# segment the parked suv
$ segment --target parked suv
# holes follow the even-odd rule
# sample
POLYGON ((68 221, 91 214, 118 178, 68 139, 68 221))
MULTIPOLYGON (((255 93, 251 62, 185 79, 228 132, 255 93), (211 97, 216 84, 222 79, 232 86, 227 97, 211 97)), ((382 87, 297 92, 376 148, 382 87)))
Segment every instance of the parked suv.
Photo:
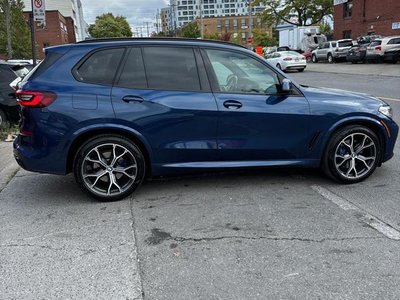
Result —
POLYGON ((353 41, 350 39, 341 39, 341 40, 325 42, 319 47, 312 52, 312 61, 315 63, 321 60, 327 60, 330 64, 340 59, 345 59, 348 51, 353 45, 353 41))
POLYGON ((391 36, 380 39, 377 39, 371 42, 371 43, 367 48, 366 58, 369 61, 383 62, 384 58, 385 52, 393 48, 398 47, 400 46, 400 36, 391 36))
POLYGON ((201 171, 225 168, 239 168, 281 166, 321 167, 328 176, 345 183, 354 183, 366 179, 380 165, 391 158, 399 128, 393 120, 390 106, 379 99, 362 94, 301 86, 289 80, 284 74, 255 53, 239 46, 224 42, 184 39, 139 39, 94 40, 68 45, 46 48, 46 59, 24 79, 17 94, 21 109, 20 133, 14 142, 14 155, 20 166, 31 171, 58 174, 74 173, 76 181, 85 192, 99 200, 115 200, 123 198, 136 190, 146 176, 161 176, 173 173, 201 171))
POLYGON ((15 91, 10 85, 13 81, 24 76, 31 70, 32 66, 30 65, 21 65, 13 63, 1 62, 0 65, 0 128, 5 126, 5 124, 10 122, 15 124, 19 119, 19 109, 20 107, 16 101, 15 95, 15 91))

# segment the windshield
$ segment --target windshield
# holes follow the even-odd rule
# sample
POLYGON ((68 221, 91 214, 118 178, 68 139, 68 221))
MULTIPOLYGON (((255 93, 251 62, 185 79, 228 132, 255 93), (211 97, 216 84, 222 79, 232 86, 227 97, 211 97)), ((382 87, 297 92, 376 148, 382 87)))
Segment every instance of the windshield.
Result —
POLYGON ((338 43, 339 47, 346 47, 353 46, 353 42, 351 41, 341 41, 339 42, 338 43))

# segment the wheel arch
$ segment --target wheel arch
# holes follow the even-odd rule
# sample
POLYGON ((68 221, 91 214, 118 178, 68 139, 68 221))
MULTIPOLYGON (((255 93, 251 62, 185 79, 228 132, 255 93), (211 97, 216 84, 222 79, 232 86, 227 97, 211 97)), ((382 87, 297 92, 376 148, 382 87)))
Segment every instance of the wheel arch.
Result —
POLYGON ((145 159, 145 163, 146 171, 145 176, 151 176, 152 171, 151 168, 152 154, 151 147, 143 136, 138 132, 130 128, 123 126, 109 126, 105 127, 104 126, 100 127, 94 127, 90 128, 82 129, 78 131, 73 134, 74 137, 73 140, 68 147, 68 152, 66 164, 66 173, 71 173, 73 170, 73 165, 75 156, 80 147, 85 143, 88 139, 98 135, 113 134, 122 136, 130 140, 136 144, 142 152, 145 159))
MULTIPOLYGON (((323 140, 322 147, 321 158, 325 157, 324 156, 330 140, 334 134, 345 127, 353 125, 365 126, 374 132, 377 136, 379 140, 381 148, 381 152, 379 165, 380 165, 384 156, 386 149, 386 138, 387 134, 386 130, 382 124, 377 120, 372 118, 364 117, 366 118, 350 119, 345 119, 338 122, 331 126, 323 140)), ((323 159, 321 159, 322 164, 323 159)))

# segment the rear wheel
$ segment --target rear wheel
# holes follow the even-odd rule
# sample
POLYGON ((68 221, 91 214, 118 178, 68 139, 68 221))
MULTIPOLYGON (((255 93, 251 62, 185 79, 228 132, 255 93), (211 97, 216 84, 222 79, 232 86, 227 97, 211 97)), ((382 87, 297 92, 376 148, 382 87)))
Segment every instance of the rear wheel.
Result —
POLYGON ((138 147, 131 141, 121 136, 115 135, 103 135, 92 138, 79 149, 74 161, 74 172, 75 178, 80 188, 91 196, 101 201, 112 201, 119 200, 129 195, 138 188, 144 178, 145 170, 145 164, 143 155, 138 147))
POLYGON ((334 62, 334 58, 333 58, 332 54, 328 54, 327 59, 329 63, 333 63, 334 62))
POLYGON ((318 60, 316 56, 317 55, 312 55, 312 61, 313 63, 317 63, 318 61, 318 60))
POLYGON ((336 180, 346 183, 356 183, 362 181, 371 175, 375 171, 380 159, 381 152, 379 139, 373 131, 363 126, 353 125, 343 128, 334 134, 328 144, 324 157, 322 167, 325 173, 336 180))

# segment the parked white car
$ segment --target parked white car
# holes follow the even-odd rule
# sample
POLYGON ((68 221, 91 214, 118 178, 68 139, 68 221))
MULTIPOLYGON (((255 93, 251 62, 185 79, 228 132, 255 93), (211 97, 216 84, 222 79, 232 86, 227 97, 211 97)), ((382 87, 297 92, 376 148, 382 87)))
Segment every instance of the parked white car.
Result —
POLYGON ((371 44, 367 47, 367 51, 366 56, 367 61, 375 61, 382 62, 384 59, 384 55, 386 51, 400 46, 400 36, 391 36, 375 40, 371 42, 371 44))
POLYGON ((281 52, 276 52, 272 54, 270 58, 268 58, 268 61, 274 66, 284 71, 289 70, 298 70, 299 72, 303 72, 307 65, 306 58, 302 55, 297 52, 293 51, 279 51, 281 52))

